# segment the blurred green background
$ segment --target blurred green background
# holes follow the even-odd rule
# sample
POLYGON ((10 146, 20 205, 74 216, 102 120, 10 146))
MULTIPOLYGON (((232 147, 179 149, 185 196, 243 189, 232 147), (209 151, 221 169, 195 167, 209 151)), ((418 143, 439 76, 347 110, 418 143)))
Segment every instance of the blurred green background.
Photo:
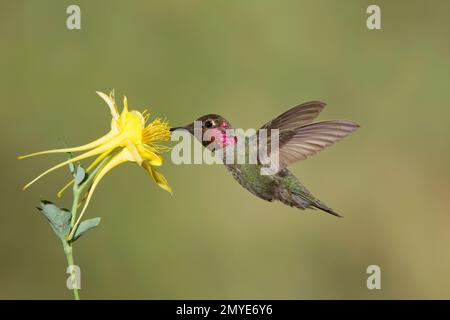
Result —
MULTIPOLYGON (((116 89, 117 97, 126 94, 132 107, 140 110, 149 105, 153 113, 168 118, 173 125, 182 125, 205 113, 220 113, 236 127, 256 127, 298 103, 315 99, 329 103, 319 119, 346 118, 361 123, 360 130, 330 149, 290 168, 317 197, 345 216, 342 220, 318 211, 301 211, 279 204, 262 201, 240 187, 222 166, 195 165, 177 166, 171 163, 169 153, 162 169, 174 190, 173 197, 158 188, 138 166, 127 163, 104 178, 87 213, 89 217, 102 216, 102 225, 75 244, 75 260, 82 270, 82 298, 136 298, 140 299, 249 298, 293 299, 314 298, 450 298, 450 204, 450 141, 449 112, 450 54, 449 1, 259 1, 0 1, 1 133, 0 298, 43 298, 72 299, 72 293, 66 289, 66 263, 60 243, 35 207, 41 198, 56 201, 56 191, 70 178, 67 170, 56 171, 23 193, 21 187, 43 170, 65 158, 56 154, 18 161, 16 155, 63 146, 62 141, 75 146, 92 140, 109 130, 110 112, 94 91, 116 89), (382 31, 369 31, 366 27, 366 7, 374 2, 382 8, 382 31), (374 263, 382 267, 382 289, 369 291, 366 286, 366 267, 374 263), (73 3, 81 6, 82 29, 71 31, 66 28, 66 7, 73 3)), ((70 192, 57 204, 70 206, 70 192)))

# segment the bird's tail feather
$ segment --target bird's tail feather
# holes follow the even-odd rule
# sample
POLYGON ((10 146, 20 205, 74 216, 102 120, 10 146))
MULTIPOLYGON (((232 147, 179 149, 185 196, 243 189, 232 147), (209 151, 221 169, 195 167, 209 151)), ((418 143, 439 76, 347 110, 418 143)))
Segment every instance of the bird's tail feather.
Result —
POLYGON ((295 201, 294 206, 295 206, 301 209, 312 208, 316 208, 335 216, 340 217, 344 217, 335 211, 319 200, 315 198, 310 193, 306 191, 306 187, 305 189, 306 192, 293 193, 293 200, 295 201))
POLYGON ((332 209, 327 206, 321 202, 322 201, 317 200, 317 203, 312 203, 311 206, 319 209, 335 216, 340 217, 342 218, 343 216, 339 214, 332 209))

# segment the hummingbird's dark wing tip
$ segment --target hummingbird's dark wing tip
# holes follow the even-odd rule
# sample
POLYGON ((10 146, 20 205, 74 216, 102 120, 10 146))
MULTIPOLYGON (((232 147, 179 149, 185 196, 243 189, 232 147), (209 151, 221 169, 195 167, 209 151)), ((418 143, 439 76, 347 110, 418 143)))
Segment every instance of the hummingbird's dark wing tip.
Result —
POLYGON ((286 130, 291 129, 305 125, 310 123, 316 118, 326 105, 324 102, 316 101, 310 101, 293 107, 288 110, 272 120, 263 125, 260 129, 273 129, 286 130))

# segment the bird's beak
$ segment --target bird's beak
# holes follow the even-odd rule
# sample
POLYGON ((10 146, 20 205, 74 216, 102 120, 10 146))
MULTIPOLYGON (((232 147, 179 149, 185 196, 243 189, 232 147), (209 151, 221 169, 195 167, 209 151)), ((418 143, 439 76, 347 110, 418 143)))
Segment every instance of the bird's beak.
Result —
POLYGON ((194 124, 192 123, 190 124, 189 124, 183 127, 174 127, 170 128, 171 133, 172 132, 178 130, 182 130, 182 129, 186 130, 192 134, 193 134, 194 130, 194 124))

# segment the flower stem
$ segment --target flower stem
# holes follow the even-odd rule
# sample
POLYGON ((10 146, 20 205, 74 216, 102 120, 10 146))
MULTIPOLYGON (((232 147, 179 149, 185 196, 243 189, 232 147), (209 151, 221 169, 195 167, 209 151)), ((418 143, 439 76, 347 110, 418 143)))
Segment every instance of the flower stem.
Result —
POLYGON ((76 216, 78 205, 79 198, 82 193, 86 187, 90 186, 99 170, 115 155, 116 150, 114 150, 97 165, 93 171, 89 173, 88 178, 82 184, 78 185, 74 183, 73 191, 74 195, 74 200, 72 208, 71 226, 71 230, 66 238, 70 243, 73 239, 76 231, 81 221, 81 215, 76 221, 76 216))
POLYGON ((73 188, 73 201, 72 205, 71 214, 70 231, 66 238, 62 240, 64 251, 67 259, 68 269, 70 272, 71 287, 72 287, 75 300, 80 300, 79 289, 78 284, 80 280, 76 278, 80 276, 80 275, 76 273, 76 266, 74 265, 73 250, 73 240, 81 219, 81 215, 77 221, 77 211, 79 204, 80 196, 84 193, 85 188, 89 187, 98 171, 109 161, 114 154, 115 151, 112 151, 108 156, 103 159, 92 172, 90 172, 87 178, 84 182, 79 185, 75 182, 73 188))
POLYGON ((70 271, 71 275, 71 282, 73 290, 75 300, 80 300, 80 298, 78 286, 78 282, 76 277, 78 276, 73 266, 74 266, 73 251, 72 245, 66 241, 63 240, 63 243, 64 251, 66 255, 68 266, 68 270, 70 271))
MULTIPOLYGON (((63 244, 64 251, 66 256, 68 267, 69 272, 70 270, 71 276, 71 282, 73 290, 75 300, 80 300, 79 290, 77 282, 77 275, 74 267, 73 248, 72 243, 66 240, 62 240, 63 244)), ((82 191, 76 184, 74 184, 73 193, 73 201, 71 213, 72 214, 71 219, 71 229, 73 228, 75 223, 78 205, 80 195, 82 191)))
POLYGON ((75 223, 77 210, 78 206, 78 203, 80 195, 80 191, 77 185, 75 183, 73 191, 73 201, 71 213, 72 213, 71 220, 71 225, 70 223, 71 228, 73 228, 75 223))

